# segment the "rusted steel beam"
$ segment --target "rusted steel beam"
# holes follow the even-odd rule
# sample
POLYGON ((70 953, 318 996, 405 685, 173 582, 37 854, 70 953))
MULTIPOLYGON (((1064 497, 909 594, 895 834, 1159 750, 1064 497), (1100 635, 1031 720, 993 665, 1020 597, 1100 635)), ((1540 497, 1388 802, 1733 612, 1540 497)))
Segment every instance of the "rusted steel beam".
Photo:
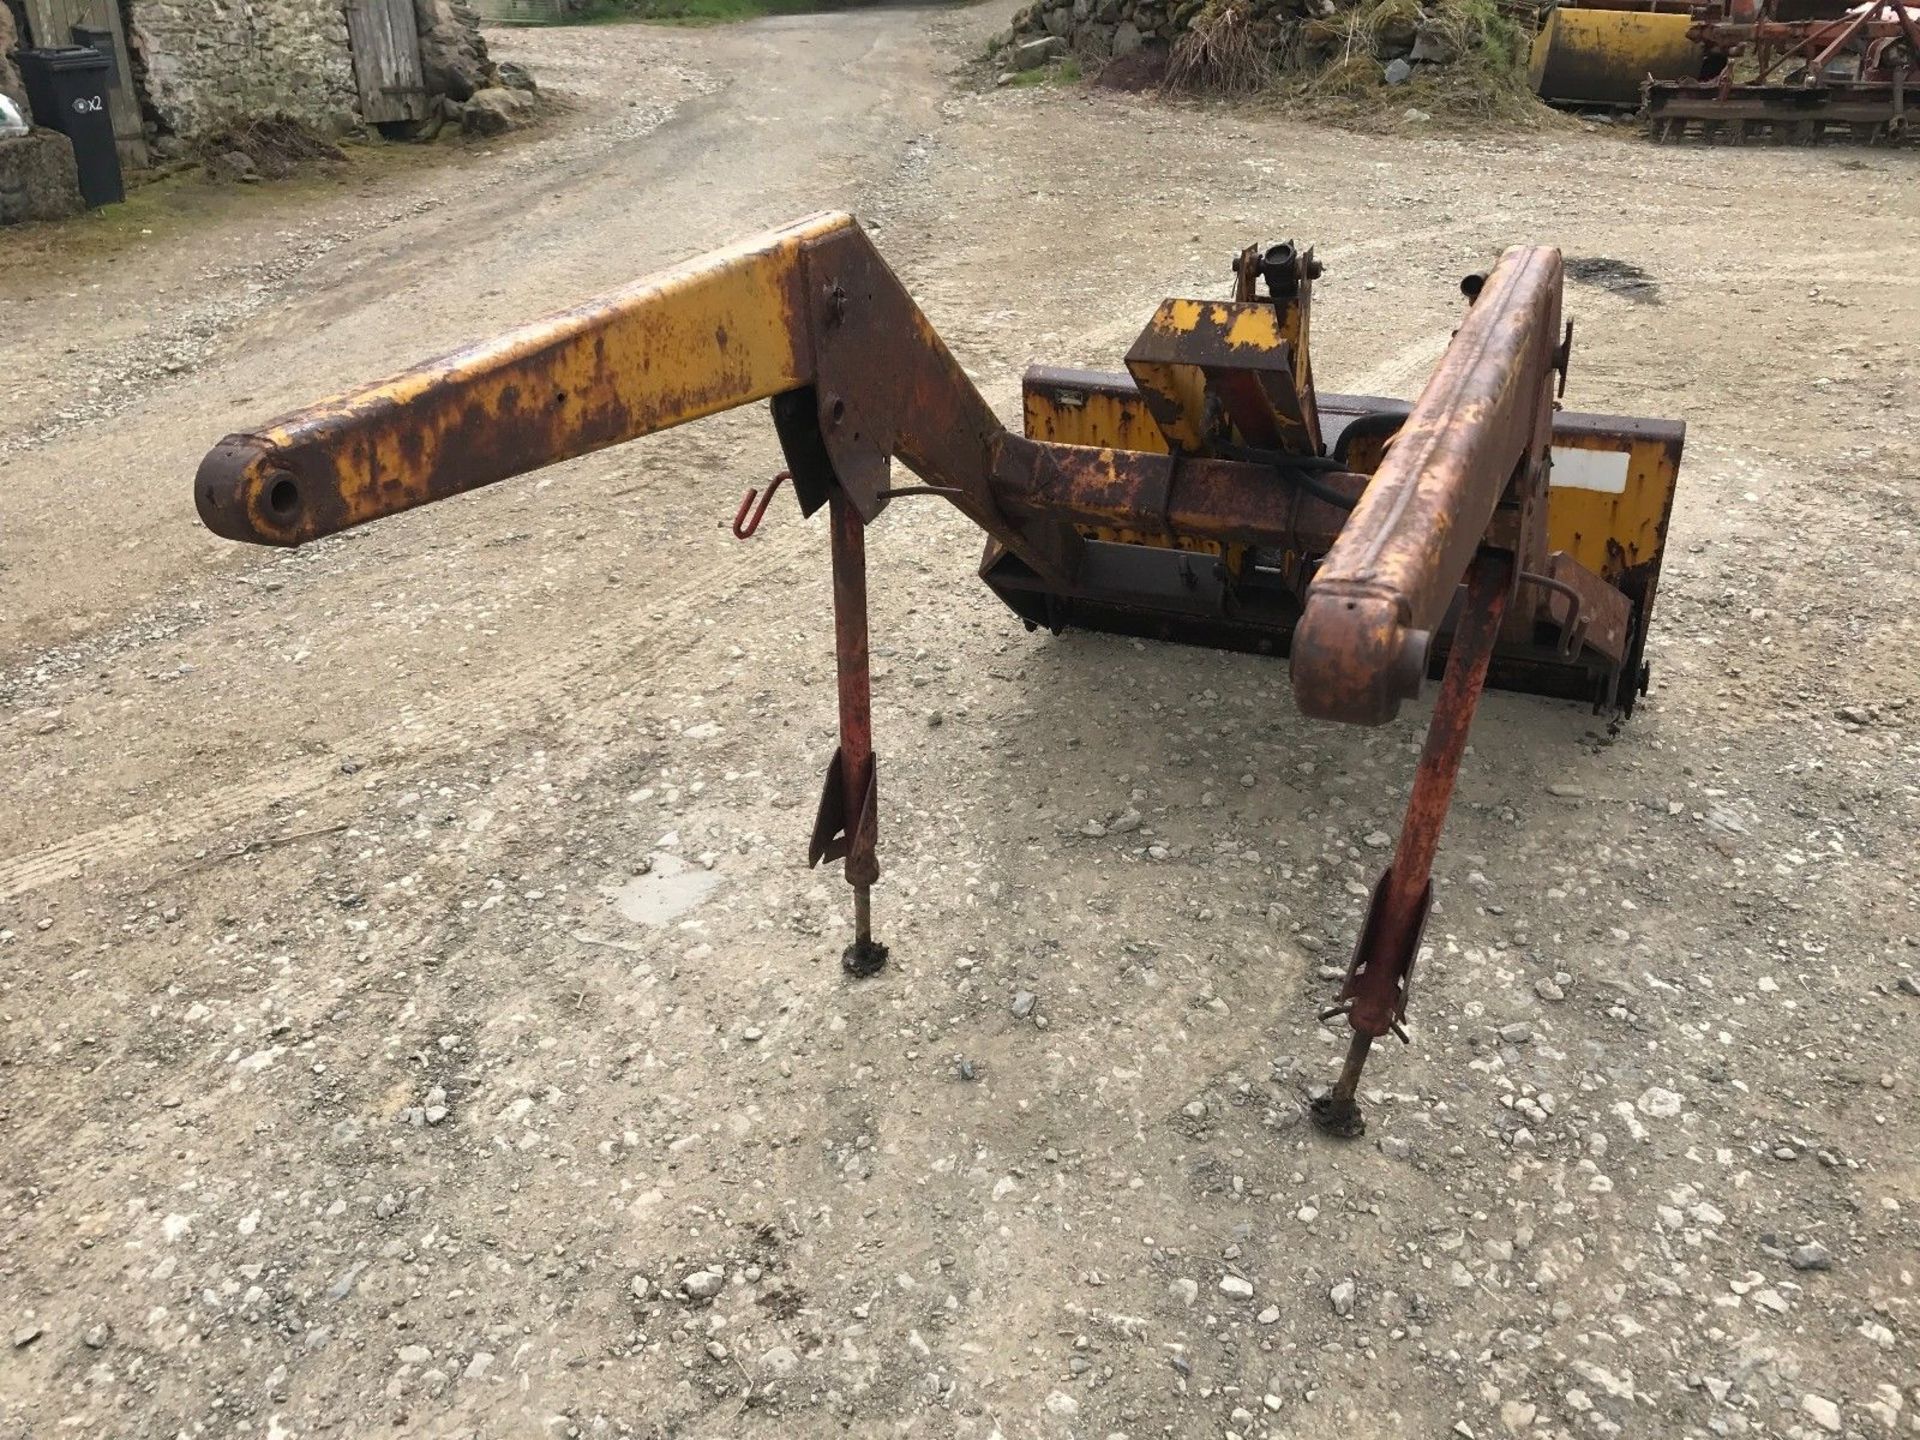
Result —
POLYGON ((1513 588, 1514 568, 1510 557, 1486 551, 1473 562, 1464 607, 1415 776, 1395 853, 1376 886, 1345 982, 1328 1016, 1345 1012, 1354 1035, 1346 1065, 1333 1090, 1315 1105, 1315 1116, 1325 1129, 1344 1136, 1357 1136, 1365 1130, 1356 1099, 1359 1076, 1373 1040, 1398 1030, 1405 1016, 1413 972, 1431 900, 1431 867, 1445 823, 1471 726, 1513 588))
POLYGON ((1386 723, 1418 688, 1428 643, 1504 497, 1544 486, 1543 458, 1550 434, 1562 282, 1561 255, 1551 248, 1512 248, 1492 272, 1313 582, 1292 650, 1292 679, 1298 705, 1309 716, 1368 724, 1386 723))
POLYGON ((801 257, 808 242, 858 228, 849 216, 821 215, 721 250, 568 310, 222 441, 201 465, 194 490, 203 522, 230 539, 291 546, 810 383, 813 369, 801 257))
POLYGON ((1841 20, 1826 22, 1787 22, 1769 21, 1746 24, 1707 21, 1695 26, 1692 38, 1714 51, 1731 52, 1744 45, 1764 46, 1801 57, 1837 47, 1856 37, 1876 39, 1904 36, 1911 21, 1901 18, 1898 5, 1888 4, 1880 12, 1862 11, 1841 20))
POLYGON ((1070 580, 1071 539, 1012 526, 994 507, 989 481, 993 447, 1003 430, 993 412, 851 216, 830 213, 805 220, 686 263, 557 315, 222 441, 202 462, 194 490, 202 520, 223 537, 266 544, 294 545, 761 399, 804 396, 816 413, 821 472, 795 476, 809 514, 837 487, 869 522, 884 508, 893 458, 945 490, 971 519, 1037 570, 1064 585, 1070 580))
POLYGON ((1812 144, 1843 126, 1853 140, 1911 144, 1920 140, 1920 127, 1894 123, 1902 113, 1895 85, 1884 82, 1831 81, 1812 86, 1793 83, 1733 86, 1723 90, 1717 81, 1695 82, 1651 82, 1643 89, 1648 133, 1658 140, 1685 140, 1696 125, 1702 139, 1758 137, 1812 144))
MULTIPOLYGON (((1046 517, 1080 526, 1153 532, 1184 539, 1322 552, 1340 532, 1348 511, 1310 495, 1261 464, 1052 444, 1008 436, 1000 444, 993 474, 993 492, 999 507, 1011 517, 1046 517)), ((1327 489, 1356 498, 1366 486, 1367 476, 1321 471, 1314 478, 1327 489)))

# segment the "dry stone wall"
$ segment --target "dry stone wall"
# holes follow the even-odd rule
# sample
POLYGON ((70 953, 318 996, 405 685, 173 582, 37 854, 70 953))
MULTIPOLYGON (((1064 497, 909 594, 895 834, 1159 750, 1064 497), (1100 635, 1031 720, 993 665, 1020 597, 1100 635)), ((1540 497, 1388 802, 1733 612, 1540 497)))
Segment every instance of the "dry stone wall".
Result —
POLYGON ((285 114, 326 132, 341 133, 358 124, 358 96, 343 7, 306 0, 130 0, 127 9, 129 42, 142 63, 148 106, 163 131, 185 137, 202 135, 237 117, 285 114))
POLYGON ((1146 40, 1169 43, 1175 34, 1163 0, 1040 0, 1015 16, 1011 34, 1016 41, 1027 42, 1050 36, 1061 40, 1074 51, 1097 58, 1122 57, 1139 49, 1146 40))
MULTIPOLYGON (((326 133, 344 133, 363 123, 344 6, 324 0, 127 0, 128 39, 138 63, 149 114, 160 133, 190 140, 242 118, 286 115, 326 133)), ((415 0, 426 88, 462 102, 491 82, 492 71, 475 12, 462 0, 415 0)))
POLYGON ((58 220, 81 212, 83 208, 72 145, 65 135, 46 129, 36 129, 29 136, 0 139, 0 226, 24 222, 58 220))
MULTIPOLYGON (((197 142, 251 119, 287 116, 325 133, 344 133, 363 124, 345 8, 334 0, 123 0, 129 45, 154 153, 166 159, 193 153, 197 142)), ((497 70, 488 55, 476 13, 465 0, 413 0, 425 87, 442 99, 429 126, 440 130, 449 118, 481 133, 495 133, 532 119, 531 78, 497 70)), ((72 149, 64 136, 38 129, 29 137, 0 139, 0 224, 57 218, 80 210, 72 149)), ((0 90, 26 111, 24 90, 8 56, 18 43, 18 20, 5 0, 0 0, 0 90)), ((239 179, 259 179, 251 156, 236 150, 207 157, 210 170, 239 179)))
MULTIPOLYGON (((1206 0, 1038 0, 1016 16, 1011 30, 1015 38, 1025 41, 1048 35, 1063 39, 1075 52, 1096 59, 1123 58, 1144 47, 1169 48, 1206 0)), ((1283 24, 1297 19, 1301 10, 1319 13, 1311 0, 1253 0, 1250 6, 1257 34, 1277 45, 1283 37, 1283 24)), ((1331 0, 1320 0, 1331 14, 1331 0)))
MULTIPOLYGON (((1037 42, 1052 38, 1079 55, 1095 61, 1121 60, 1143 50, 1166 54, 1210 0, 1037 0, 1017 14, 1004 39, 1010 59, 1018 69, 1022 46, 1038 64, 1049 58, 1037 42)), ((1324 63, 1347 43, 1341 11, 1352 7, 1350 0, 1245 0, 1248 39, 1274 56, 1294 50, 1308 63, 1324 63)), ((1457 55, 1444 28, 1428 22, 1423 12, 1410 6, 1405 13, 1392 13, 1372 29, 1372 53, 1389 85, 1403 82, 1421 65, 1450 63, 1457 55)))

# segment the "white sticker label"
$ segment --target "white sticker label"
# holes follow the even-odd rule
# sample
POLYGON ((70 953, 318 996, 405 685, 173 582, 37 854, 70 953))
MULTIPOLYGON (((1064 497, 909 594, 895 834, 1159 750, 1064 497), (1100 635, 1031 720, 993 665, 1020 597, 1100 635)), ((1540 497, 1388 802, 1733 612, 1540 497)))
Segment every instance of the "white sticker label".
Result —
POLYGON ((1612 494, 1625 493, 1630 457, 1628 452, 1554 446, 1552 452, 1551 486, 1555 488, 1576 488, 1612 494))

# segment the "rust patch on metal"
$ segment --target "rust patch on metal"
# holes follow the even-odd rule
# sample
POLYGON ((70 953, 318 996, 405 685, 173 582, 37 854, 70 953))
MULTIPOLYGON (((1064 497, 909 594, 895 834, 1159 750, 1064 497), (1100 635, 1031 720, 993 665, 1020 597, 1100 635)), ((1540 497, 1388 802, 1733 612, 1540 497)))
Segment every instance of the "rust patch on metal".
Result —
POLYGON ((1560 334, 1561 262, 1555 249, 1509 249, 1486 282, 1314 581, 1293 649, 1292 668, 1296 701, 1308 716, 1369 724, 1386 723, 1416 690, 1426 643, 1443 618, 1461 578, 1510 489, 1524 500, 1544 479, 1544 453, 1551 430, 1552 378, 1560 334))
POLYGON ((858 229, 848 216, 823 216, 759 237, 248 432, 228 437, 207 456, 196 479, 196 501, 207 526, 230 538, 289 546, 805 384, 809 377, 798 255, 808 239, 858 229))
MULTIPOLYGON (((1164 531, 1188 540, 1322 552, 1340 533, 1348 511, 1282 482, 1269 467, 1251 463, 1047 444, 1009 436, 1000 443, 992 487, 999 506, 1012 516, 1063 520, 1079 526, 1164 531)), ((1365 477, 1329 471, 1319 478, 1330 490, 1357 497, 1368 481, 1365 477)))
POLYGON ((1902 144, 1920 137, 1910 115, 1912 94, 1920 91, 1920 13, 1898 0, 1870 0, 1857 6, 1823 0, 1810 5, 1777 0, 1711 0, 1696 7, 1688 34, 1707 57, 1699 78, 1647 80, 1642 89, 1643 122, 1652 139, 1817 144, 1831 139, 1902 144))
POLYGON ((1478 556, 1469 575, 1465 605, 1417 768, 1394 855, 1378 881, 1343 986, 1323 1019, 1345 1014, 1354 1033, 1346 1064, 1335 1087, 1315 1105, 1315 1118, 1324 1129, 1348 1138, 1365 1132, 1357 1101, 1358 1082, 1373 1041, 1389 1033, 1401 1034, 1411 995, 1413 974, 1431 901, 1431 872, 1474 717, 1513 587, 1514 567, 1509 557, 1490 552, 1478 556))

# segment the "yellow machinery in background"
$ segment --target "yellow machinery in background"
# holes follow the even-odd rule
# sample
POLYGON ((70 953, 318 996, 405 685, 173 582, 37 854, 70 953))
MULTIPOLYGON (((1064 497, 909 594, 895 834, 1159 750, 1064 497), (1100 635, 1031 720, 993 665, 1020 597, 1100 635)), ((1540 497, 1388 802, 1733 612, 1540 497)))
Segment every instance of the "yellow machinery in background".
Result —
POLYGON ((1552 4, 1542 14, 1530 56, 1529 81, 1534 92, 1550 104, 1571 107, 1639 108, 1645 80, 1688 80, 1698 77, 1704 51, 1688 33, 1692 24, 1692 0, 1582 0, 1578 5, 1552 4))

